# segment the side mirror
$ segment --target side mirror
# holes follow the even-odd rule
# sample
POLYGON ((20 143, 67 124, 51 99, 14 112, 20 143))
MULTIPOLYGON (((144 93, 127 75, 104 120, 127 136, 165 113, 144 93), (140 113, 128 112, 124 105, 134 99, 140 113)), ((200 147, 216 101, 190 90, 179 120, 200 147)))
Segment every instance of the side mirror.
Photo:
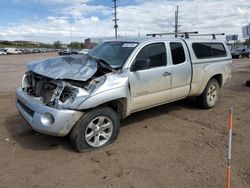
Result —
POLYGON ((140 70, 142 70, 146 69, 150 67, 150 59, 148 58, 139 58, 141 59, 136 59, 132 66, 130 70, 133 72, 140 70))

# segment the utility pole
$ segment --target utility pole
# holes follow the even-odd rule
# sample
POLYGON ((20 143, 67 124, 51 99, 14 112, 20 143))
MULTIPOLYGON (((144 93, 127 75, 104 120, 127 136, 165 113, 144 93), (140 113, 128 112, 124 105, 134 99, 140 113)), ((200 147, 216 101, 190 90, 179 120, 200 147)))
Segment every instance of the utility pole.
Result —
POLYGON ((115 38, 117 38, 117 31, 118 27, 117 22, 119 19, 117 19, 117 0, 112 0, 114 4, 114 8, 113 6, 114 10, 114 14, 113 12, 114 16, 113 22, 114 21, 115 22, 114 26, 115 30, 115 38))
POLYGON ((178 22, 178 5, 177 8, 175 12, 175 38, 177 38, 178 28, 179 27, 178 22))
POLYGON ((72 45, 72 22, 71 24, 71 47, 72 45))

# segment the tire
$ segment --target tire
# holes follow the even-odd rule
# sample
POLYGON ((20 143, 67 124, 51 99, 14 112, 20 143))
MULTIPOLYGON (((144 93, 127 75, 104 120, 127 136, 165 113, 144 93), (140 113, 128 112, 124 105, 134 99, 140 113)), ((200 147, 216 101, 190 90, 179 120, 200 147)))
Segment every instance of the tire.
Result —
POLYGON ((120 127, 120 122, 117 114, 112 108, 108 107, 100 107, 89 111, 81 117, 81 118, 78 122, 72 129, 70 133, 70 138, 71 142, 74 147, 78 152, 82 152, 91 150, 99 148, 112 143, 115 141, 118 135, 120 127))
POLYGON ((249 53, 247 57, 250 58, 250 54, 249 53))
POLYGON ((240 55, 239 54, 238 59, 241 59, 242 57, 242 55, 240 55))
POLYGON ((250 87, 250 80, 247 80, 246 82, 246 86, 249 87, 250 87))
POLYGON ((217 103, 219 98, 219 94, 220 88, 219 84, 217 80, 212 78, 207 84, 206 87, 203 92, 199 97, 200 103, 202 107, 202 108, 207 109, 213 108, 217 103))

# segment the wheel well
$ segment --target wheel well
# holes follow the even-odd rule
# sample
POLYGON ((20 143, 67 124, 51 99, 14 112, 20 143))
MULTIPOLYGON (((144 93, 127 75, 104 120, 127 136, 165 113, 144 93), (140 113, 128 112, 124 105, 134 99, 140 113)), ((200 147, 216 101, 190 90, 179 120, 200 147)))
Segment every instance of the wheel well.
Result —
POLYGON ((211 79, 216 79, 218 82, 221 88, 222 84, 222 74, 216 74, 218 75, 214 75, 211 79))
POLYGON ((118 115, 120 119, 122 119, 126 117, 127 115, 127 99, 125 98, 120 98, 122 99, 118 99, 111 101, 107 102, 106 105, 110 107, 117 112, 118 115))

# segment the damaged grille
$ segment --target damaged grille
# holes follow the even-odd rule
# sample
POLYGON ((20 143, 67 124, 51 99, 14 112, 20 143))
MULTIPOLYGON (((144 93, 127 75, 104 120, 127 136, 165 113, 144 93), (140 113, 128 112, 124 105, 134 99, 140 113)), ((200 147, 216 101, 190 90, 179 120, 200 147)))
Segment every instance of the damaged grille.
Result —
POLYGON ((55 105, 59 101, 57 100, 61 100, 61 102, 65 102, 69 97, 72 97, 72 92, 69 88, 68 90, 67 84, 65 84, 65 82, 52 79, 42 76, 29 72, 24 76, 22 86, 23 89, 26 93, 27 94, 31 96, 35 99, 41 102, 46 105, 51 106, 55 105))
POLYGON ((77 108, 80 104, 90 96, 92 91, 98 86, 104 83, 106 79, 106 76, 94 79, 92 78, 86 81, 65 80, 61 80, 50 78, 43 76, 37 74, 31 71, 29 71, 23 76, 22 81, 22 88, 25 93, 30 96, 35 100, 47 106, 54 107, 60 109, 64 108, 69 109, 73 109, 77 108))

